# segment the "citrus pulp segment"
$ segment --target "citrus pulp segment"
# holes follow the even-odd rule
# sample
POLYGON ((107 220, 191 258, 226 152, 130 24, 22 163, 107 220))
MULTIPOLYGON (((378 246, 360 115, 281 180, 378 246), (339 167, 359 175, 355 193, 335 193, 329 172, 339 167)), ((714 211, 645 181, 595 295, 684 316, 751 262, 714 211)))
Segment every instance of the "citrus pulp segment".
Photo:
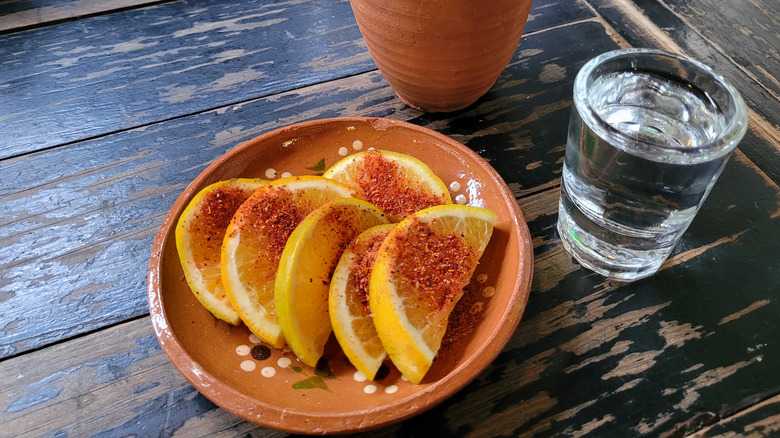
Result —
POLYGON ((450 194, 446 186, 425 163, 411 156, 395 152, 379 150, 370 150, 351 155, 340 160, 325 172, 322 176, 359 188, 361 198, 375 205, 387 214, 392 222, 397 222, 414 212, 432 206, 452 203, 450 194))
POLYGON ((388 223, 385 214, 373 205, 359 199, 340 199, 327 204, 308 215, 295 229, 289 237, 282 253, 275 282, 275 303, 281 329, 289 347, 301 361, 310 366, 316 366, 331 332, 331 325, 328 309, 328 294, 333 271, 346 246, 363 231, 376 225, 388 223))
POLYGON ((376 253, 384 239, 396 224, 388 224, 373 227, 360 234, 354 241, 347 246, 334 271, 330 287, 328 304, 332 328, 338 342, 350 362, 369 379, 373 380, 387 354, 375 329, 368 301, 368 290, 371 271, 376 253))
POLYGON ((411 215, 396 226, 384 240, 375 258, 369 288, 369 301, 376 330, 392 361, 405 377, 415 384, 420 382, 430 367, 438 351, 447 326, 448 317, 467 285, 491 236, 497 216, 494 212, 482 208, 459 205, 447 205, 428 208, 411 215))
POLYGON ((279 326, 274 300, 274 283, 284 247, 290 234, 308 214, 324 204, 337 199, 353 197, 355 193, 350 187, 322 177, 312 176, 281 178, 261 187, 239 208, 229 224, 223 243, 221 257, 221 271, 228 297, 242 320, 256 335, 273 346, 280 348, 284 346, 284 337, 279 326))
POLYGON ((267 183, 263 180, 251 179, 233 179, 212 184, 201 190, 190 202, 180 217, 175 230, 176 246, 187 283, 200 303, 216 317, 236 326, 240 323, 240 318, 227 297, 223 284, 220 269, 220 255, 223 238, 232 216, 256 189, 267 183))

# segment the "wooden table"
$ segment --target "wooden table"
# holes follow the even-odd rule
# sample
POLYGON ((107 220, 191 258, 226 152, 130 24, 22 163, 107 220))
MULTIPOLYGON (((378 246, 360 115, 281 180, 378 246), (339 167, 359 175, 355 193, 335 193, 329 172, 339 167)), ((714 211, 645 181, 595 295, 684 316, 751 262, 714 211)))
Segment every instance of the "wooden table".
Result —
POLYGON ((686 0, 536 0, 517 53, 490 92, 468 109, 449 114, 425 114, 398 101, 370 58, 346 1, 288 1, 8 0, 0 3, 0 370, 0 436, 281 436, 235 417, 201 396, 172 366, 158 344, 147 313, 146 276, 152 242, 165 214, 186 185, 209 163, 243 141, 279 126, 310 119, 338 116, 379 116, 409 121, 454 137, 491 162, 511 187, 529 223, 535 246, 534 288, 524 318, 504 351, 484 373, 448 401, 414 418, 371 434, 413 436, 467 435, 472 436, 684 436, 777 436, 780 432, 780 256, 780 12, 777 1, 720 2, 686 0), (688 54, 716 68, 738 87, 750 107, 750 129, 695 221, 658 275, 629 285, 608 281, 579 267, 563 249, 555 230, 562 158, 575 73, 589 59, 608 50, 630 46, 654 47, 688 54))

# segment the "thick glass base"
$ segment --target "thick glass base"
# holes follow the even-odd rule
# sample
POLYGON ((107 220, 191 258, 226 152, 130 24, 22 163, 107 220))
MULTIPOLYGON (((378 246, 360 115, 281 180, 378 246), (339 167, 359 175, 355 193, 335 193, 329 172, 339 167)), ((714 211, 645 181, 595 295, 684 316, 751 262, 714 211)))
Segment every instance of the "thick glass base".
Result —
POLYGON ((567 206, 562 196, 559 206, 559 213, 557 228, 565 249, 571 255, 584 267, 608 278, 623 281, 633 281, 650 276, 658 270, 670 253, 674 245, 650 250, 640 250, 617 244, 608 243, 594 235, 595 228, 601 228, 576 210, 572 204, 567 206), (584 222, 590 232, 578 224, 584 222))

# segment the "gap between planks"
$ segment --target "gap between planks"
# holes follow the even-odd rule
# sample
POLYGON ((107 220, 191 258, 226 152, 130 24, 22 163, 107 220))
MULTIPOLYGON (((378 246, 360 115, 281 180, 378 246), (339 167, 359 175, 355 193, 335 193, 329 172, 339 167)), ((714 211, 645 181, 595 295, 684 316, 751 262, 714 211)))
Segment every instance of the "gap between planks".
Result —
MULTIPOLYGON (((719 426, 723 426, 741 417, 768 406, 776 403, 780 403, 780 392, 778 392, 752 405, 719 419, 718 421, 703 428, 698 430, 687 436, 691 438, 703 438, 711 436, 709 432, 714 428, 719 426)), ((780 419, 777 422, 777 428, 780 429, 780 419)), ((735 435, 736 436, 739 432, 731 430, 735 435)), ((766 418, 763 420, 770 420, 770 418, 766 418)))

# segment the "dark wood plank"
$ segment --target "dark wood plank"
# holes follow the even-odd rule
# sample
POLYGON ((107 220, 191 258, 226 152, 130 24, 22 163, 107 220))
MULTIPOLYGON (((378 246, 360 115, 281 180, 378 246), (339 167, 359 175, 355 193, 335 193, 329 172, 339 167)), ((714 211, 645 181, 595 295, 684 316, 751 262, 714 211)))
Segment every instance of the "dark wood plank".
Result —
MULTIPOLYGON (((750 108, 750 129, 747 136, 760 137, 759 141, 751 140, 742 142, 740 148, 776 182, 780 183, 780 107, 780 96, 766 85, 767 80, 763 80, 750 72, 740 60, 749 53, 742 50, 742 45, 756 45, 755 38, 740 32, 724 31, 721 37, 732 42, 723 48, 704 36, 699 28, 691 26, 712 22, 714 26, 720 26, 718 19, 710 15, 712 10, 722 8, 735 8, 740 15, 744 4, 713 6, 723 2, 712 2, 701 17, 680 16, 671 10, 661 0, 587 0, 612 27, 633 46, 657 48, 688 55, 712 67, 730 81, 739 91, 750 108)), ((764 18, 754 23, 741 18, 724 22, 722 27, 741 26, 749 30, 755 27, 756 34, 772 33, 771 29, 763 31, 761 27, 778 19, 774 16, 764 18)), ((761 48, 759 53, 767 53, 767 65, 777 65, 778 59, 776 51, 767 46, 761 48)), ((777 76, 778 71, 769 70, 770 75, 777 76)), ((756 60, 761 58, 754 53, 750 56, 756 60)), ((773 8, 767 5, 765 10, 769 11, 773 8)))
POLYGON ((0 33, 7 33, 16 30, 58 22, 78 17, 82 17, 124 9, 157 3, 161 0, 69 0, 65 1, 51 0, 37 0, 33 1, 19 0, 5 0, 0 3, 0 33))
MULTIPOLYGON (((201 1, 190 0, 142 8, 0 36, 0 90, 5 98, 0 103, 0 119, 4 141, 0 146, 0 159, 178 117, 375 69, 356 24, 348 2, 343 0, 201 1)), ((534 21, 527 25, 528 32, 593 15, 580 0, 545 0, 538 3, 534 21)))
POLYGON ((447 116, 429 116, 404 106, 393 94, 378 72, 348 78, 130 131, 4 161, 0 178, 0 236, 5 243, 0 252, 0 302, 7 311, 0 313, 0 357, 14 355, 147 313, 145 274, 152 241, 166 212, 186 185, 211 161, 242 141, 279 126, 307 119, 344 115, 388 116, 411 121, 455 136, 493 162, 520 194, 545 189, 559 174, 569 110, 572 80, 579 67, 595 52, 616 46, 599 23, 587 21, 524 37, 516 57, 489 95, 470 108, 447 116))
POLYGON ((0 37, 0 88, 5 96, 0 108, 4 142, 0 151, 2 158, 151 123, 374 69, 347 1, 273 0, 228 1, 210 0, 169 3, 50 26, 0 37))
POLYGON ((780 46, 780 3, 774 0, 751 0, 740 2, 716 2, 704 0, 663 0, 666 7, 687 23, 690 28, 694 29, 714 47, 729 55, 734 62, 752 75, 762 86, 770 91, 776 98, 780 98, 780 54, 778 50, 780 46))
POLYGON ((555 26, 594 17, 595 15, 587 5, 583 1, 560 0, 534 0, 532 6, 526 25, 524 29, 524 33, 529 33, 555 26))

